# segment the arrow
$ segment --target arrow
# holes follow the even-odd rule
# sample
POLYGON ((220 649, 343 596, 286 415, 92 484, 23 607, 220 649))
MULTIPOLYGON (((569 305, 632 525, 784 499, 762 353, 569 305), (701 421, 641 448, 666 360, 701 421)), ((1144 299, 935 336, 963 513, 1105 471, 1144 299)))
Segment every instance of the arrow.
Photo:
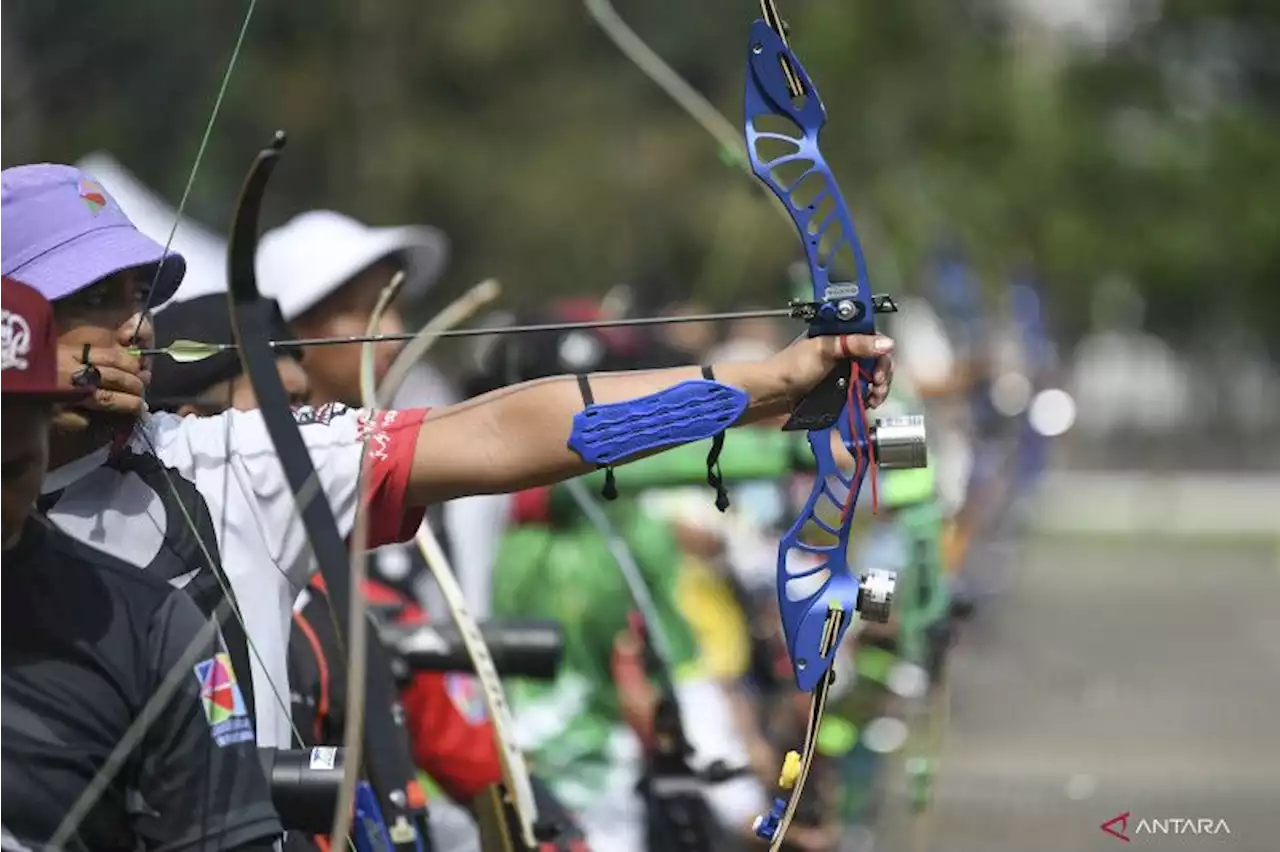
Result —
MULTIPOLYGON (((533 324, 488 328, 446 329, 427 336, 434 339, 480 337, 494 335, 525 334, 608 328, 715 322, 767 318, 785 318, 809 321, 817 315, 821 304, 810 302, 793 302, 787 308, 769 309, 663 317, 651 317, 560 323, 533 324)), ((233 351, 238 347, 233 343, 216 343, 179 339, 162 348, 132 347, 126 350, 131 355, 140 357, 166 355, 179 363, 197 362, 227 351, 233 351)), ((322 346, 411 341, 422 336, 420 331, 383 335, 357 335, 321 338, 301 338, 268 342, 273 349, 284 349, 322 346)), ((873 296, 876 313, 897 312, 897 306, 888 295, 873 296)))

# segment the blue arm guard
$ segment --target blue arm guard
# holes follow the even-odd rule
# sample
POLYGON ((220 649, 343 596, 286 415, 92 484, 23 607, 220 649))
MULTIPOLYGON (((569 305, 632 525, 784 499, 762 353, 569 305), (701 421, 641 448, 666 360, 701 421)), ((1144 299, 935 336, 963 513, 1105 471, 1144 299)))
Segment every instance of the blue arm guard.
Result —
POLYGON ((744 391, 714 381, 691 380, 647 396, 611 404, 595 404, 588 401, 587 407, 575 416, 568 446, 587 462, 603 466, 613 465, 643 452, 707 439, 722 433, 741 417, 750 400, 744 391))

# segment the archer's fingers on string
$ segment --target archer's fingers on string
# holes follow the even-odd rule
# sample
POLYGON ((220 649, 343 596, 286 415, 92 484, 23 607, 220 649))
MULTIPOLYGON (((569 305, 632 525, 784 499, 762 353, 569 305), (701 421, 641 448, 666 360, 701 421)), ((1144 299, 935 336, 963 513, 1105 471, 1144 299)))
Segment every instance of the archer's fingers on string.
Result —
MULTIPOLYGON (((104 385, 109 372, 113 375, 126 374, 149 381, 150 373, 144 366, 142 356, 131 354, 124 348, 116 346, 109 347, 91 347, 88 354, 88 361, 103 373, 104 385)), ((82 352, 76 354, 76 362, 80 362, 83 356, 82 352)), ((116 385, 120 390, 130 390, 130 386, 116 385)))
POLYGON ((89 417, 82 412, 76 410, 70 405, 59 406, 55 412, 52 422, 55 431, 66 434, 74 434, 87 430, 90 425, 89 417))

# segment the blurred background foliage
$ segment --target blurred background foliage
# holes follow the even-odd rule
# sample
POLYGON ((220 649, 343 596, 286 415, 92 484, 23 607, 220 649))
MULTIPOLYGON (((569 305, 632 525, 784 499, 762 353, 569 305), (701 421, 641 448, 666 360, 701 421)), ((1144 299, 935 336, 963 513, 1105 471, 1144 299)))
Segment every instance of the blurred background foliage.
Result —
MULTIPOLYGON (((940 238, 962 240, 994 293, 1020 263, 1038 266, 1049 287, 1062 331, 1072 338, 1089 326, 1093 287, 1108 276, 1131 279, 1146 297, 1149 328, 1173 335, 1212 321, 1259 331, 1276 355, 1280 325, 1280 4, 1242 0, 842 0, 783 0, 795 47, 825 97, 830 119, 823 145, 859 222, 878 291, 912 290, 940 238)), ((429 222, 445 229, 455 244, 446 290, 495 274, 516 298, 542 298, 549 293, 597 293, 625 281, 652 304, 691 295, 716 307, 780 302, 797 245, 752 181, 723 161, 712 139, 612 45, 573 0, 306 0, 261 0, 188 206, 190 216, 217 227, 228 221, 243 170, 275 128, 293 137, 268 210, 270 224, 309 207, 334 207, 374 223, 429 222)), ((3 11, 3 163, 75 160, 91 150, 108 150, 171 202, 178 200, 247 2, 5 0, 3 11)), ((656 50, 738 125, 747 28, 757 9, 749 0, 618 0, 618 12, 656 50)))

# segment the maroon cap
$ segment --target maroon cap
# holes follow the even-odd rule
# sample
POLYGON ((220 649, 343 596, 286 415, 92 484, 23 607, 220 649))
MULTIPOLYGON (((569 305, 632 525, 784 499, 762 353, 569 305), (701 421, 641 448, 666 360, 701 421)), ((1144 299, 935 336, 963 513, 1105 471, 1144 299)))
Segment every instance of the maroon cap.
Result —
POLYGON ((4 276, 2 293, 3 331, 2 392, 4 397, 14 396, 55 401, 73 401, 82 399, 93 392, 93 388, 59 385, 57 361, 57 335, 50 303, 39 291, 23 283, 4 276))

